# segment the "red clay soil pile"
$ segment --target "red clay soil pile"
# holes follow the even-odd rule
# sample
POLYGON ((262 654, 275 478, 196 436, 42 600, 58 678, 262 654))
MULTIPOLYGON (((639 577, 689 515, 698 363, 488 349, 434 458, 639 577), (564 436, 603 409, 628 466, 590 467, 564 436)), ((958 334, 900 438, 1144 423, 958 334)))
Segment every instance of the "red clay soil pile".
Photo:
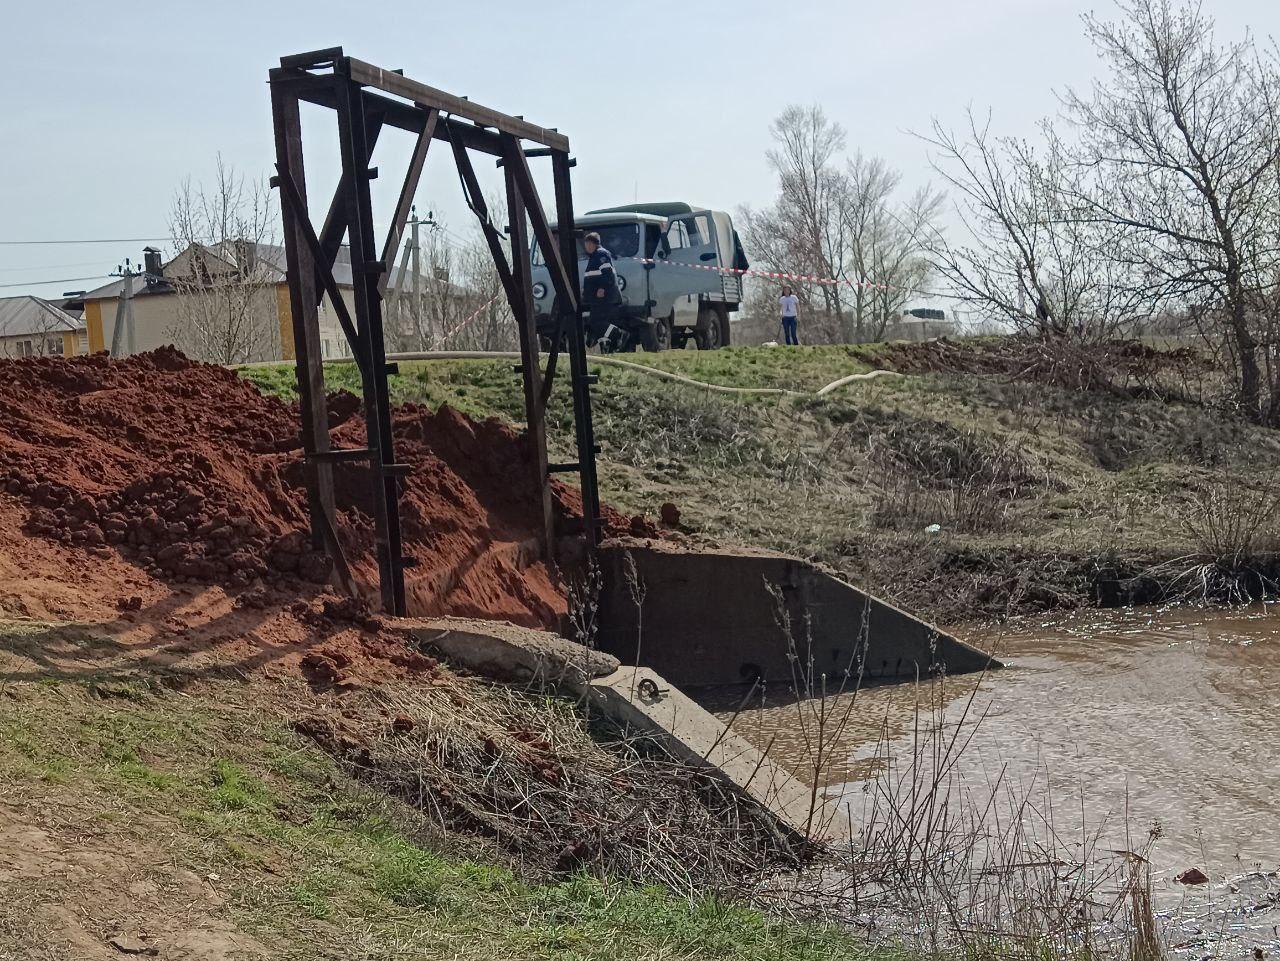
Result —
MULTIPOLYGON (((310 549, 296 408, 264 395, 227 369, 190 361, 171 347, 121 360, 98 356, 0 361, 0 503, 5 492, 25 509, 24 531, 101 555, 117 552, 155 576, 178 582, 194 581, 238 587, 261 581, 280 586, 292 578, 321 583, 329 577, 328 560, 310 549)), ((555 572, 533 557, 538 511, 528 484, 527 454, 519 437, 499 421, 474 422, 448 407, 436 412, 408 404, 394 414, 397 460, 413 466, 401 494, 405 551, 419 559, 409 586, 411 613, 504 618, 526 626, 555 627, 566 608, 565 592, 555 572)), ((377 590, 365 472, 352 464, 335 470, 340 530, 357 577, 377 590)), ((359 400, 346 393, 330 397, 330 423, 337 446, 365 446, 359 400)), ((572 514, 577 493, 557 488, 558 510, 572 514)), ((92 591, 92 564, 86 563, 85 589, 92 591)), ((626 527, 625 519, 610 514, 613 524, 626 527)))

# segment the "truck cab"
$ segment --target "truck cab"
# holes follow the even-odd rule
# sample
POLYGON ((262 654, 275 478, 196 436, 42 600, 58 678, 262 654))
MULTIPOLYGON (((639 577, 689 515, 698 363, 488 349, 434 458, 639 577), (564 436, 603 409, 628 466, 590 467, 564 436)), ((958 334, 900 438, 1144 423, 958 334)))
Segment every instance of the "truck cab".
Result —
MULTIPOLYGON (((581 277, 587 258, 580 239, 586 232, 598 232, 603 246, 613 255, 622 301, 616 322, 628 332, 630 349, 637 345, 651 351, 685 347, 691 337, 700 349, 717 349, 730 341, 729 313, 737 309, 743 298, 742 272, 748 265, 729 214, 673 202, 630 205, 591 211, 575 219, 581 277)), ((554 325, 554 291, 543 259, 535 244, 532 275, 539 332, 549 337, 554 325)))

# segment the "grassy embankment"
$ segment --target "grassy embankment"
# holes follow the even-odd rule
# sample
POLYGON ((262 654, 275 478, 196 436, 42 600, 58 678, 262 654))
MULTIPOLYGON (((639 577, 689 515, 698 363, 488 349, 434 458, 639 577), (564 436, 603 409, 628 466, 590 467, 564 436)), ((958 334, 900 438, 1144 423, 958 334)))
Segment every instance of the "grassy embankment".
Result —
MULTIPOLYGON (((649 958, 808 959, 867 956, 871 951, 836 929, 780 922, 725 902, 574 873, 553 881, 520 875, 480 842, 442 833, 422 812, 356 780, 291 726, 313 695, 274 683, 202 680, 175 690, 145 677, 16 680, 9 674, 0 689, 0 957, 48 959, 118 957, 112 937, 167 957, 333 959, 649 958)), ((5 647, 19 647, 37 624, 0 624, 5 647)))
MULTIPOLYGON (((1276 574, 1277 497, 1269 478, 1280 468, 1280 433, 1248 425, 1191 397, 1205 390, 1205 376, 1146 360, 1147 375, 1118 371, 1109 386, 1070 387, 1041 370, 1022 372, 1001 343, 990 340, 951 352, 964 363, 930 362, 930 349, 879 345, 799 349, 738 348, 707 354, 691 351, 626 357, 716 384, 814 390, 846 374, 884 367, 910 370, 909 376, 854 383, 825 398, 719 395, 602 365, 595 407, 604 497, 622 510, 655 514, 664 501, 678 505, 687 528, 709 537, 784 550, 822 561, 891 599, 943 622, 1054 608, 1152 601, 1175 595, 1227 599, 1276 574)), ((520 420, 519 381, 505 361, 403 363, 391 386, 395 400, 454 405, 471 415, 520 420)), ((573 431, 564 383, 555 394, 550 415, 553 455, 568 458, 573 431)), ((270 367, 245 372, 264 389, 293 397, 292 370, 270 367)), ((358 388, 353 366, 333 363, 327 373, 332 387, 358 388)))

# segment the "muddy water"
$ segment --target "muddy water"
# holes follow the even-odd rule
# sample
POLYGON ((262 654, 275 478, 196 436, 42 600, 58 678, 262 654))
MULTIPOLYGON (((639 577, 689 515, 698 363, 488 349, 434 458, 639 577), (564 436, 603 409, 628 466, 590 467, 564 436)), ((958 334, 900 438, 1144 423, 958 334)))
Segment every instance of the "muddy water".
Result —
MULTIPOLYGON (((1046 784, 1037 796, 1054 798, 1063 832, 1080 832, 1080 817, 1109 844, 1137 844, 1155 824, 1161 837, 1150 850, 1156 876, 1168 893, 1188 890, 1170 880, 1177 873, 1194 866, 1218 879, 1276 870, 1280 860, 1280 606, 1223 612, 1187 609, 1090 612, 1047 623, 1021 623, 996 633, 961 632, 966 639, 997 652, 1010 666, 980 679, 956 677, 937 685, 879 687, 825 699, 828 770, 820 780, 851 807, 855 821, 867 810, 868 785, 885 776, 887 753, 904 765, 916 748, 968 741, 954 772, 970 786, 1046 784), (921 734, 934 721, 941 737, 921 734)), ((799 704, 779 698, 741 711, 733 726, 812 783, 817 727, 813 700, 799 704)), ((1247 883, 1276 891, 1277 884, 1255 878, 1247 883)), ((717 713, 727 720, 733 711, 717 703, 717 713)))

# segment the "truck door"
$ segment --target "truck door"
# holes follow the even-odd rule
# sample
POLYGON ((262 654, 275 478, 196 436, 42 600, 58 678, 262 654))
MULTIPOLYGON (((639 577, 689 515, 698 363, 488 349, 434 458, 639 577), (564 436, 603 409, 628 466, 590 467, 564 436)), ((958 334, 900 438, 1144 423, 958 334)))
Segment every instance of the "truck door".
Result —
POLYGON ((673 219, 667 233, 669 249, 669 265, 657 269, 672 272, 670 281, 680 293, 675 302, 676 326, 694 327, 697 322, 700 302, 705 295, 715 295, 719 300, 722 287, 720 275, 717 270, 699 268, 717 268, 719 263, 714 231, 708 214, 704 212, 673 219))

